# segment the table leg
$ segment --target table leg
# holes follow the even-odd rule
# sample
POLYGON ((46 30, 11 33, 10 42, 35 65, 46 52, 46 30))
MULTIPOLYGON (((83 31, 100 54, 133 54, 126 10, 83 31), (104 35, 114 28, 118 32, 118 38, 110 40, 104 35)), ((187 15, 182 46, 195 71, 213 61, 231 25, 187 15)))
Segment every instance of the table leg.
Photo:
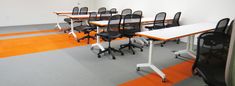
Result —
POLYGON ((60 31, 62 29, 59 23, 59 14, 57 14, 57 21, 56 28, 57 26, 60 31))
POLYGON ((76 41, 77 39, 77 37, 74 31, 74 26, 73 19, 71 19, 71 30, 69 34, 72 34, 75 39, 76 41))
MULTIPOLYGON (((100 37, 101 36, 97 35, 97 38, 95 39, 97 39, 95 44, 92 44, 91 48, 95 47, 96 46, 102 50, 102 51, 105 50, 104 48, 100 43, 100 37)), ((97 25, 97 33, 98 35, 99 33, 99 27, 97 25)))
POLYGON ((160 74, 160 76, 164 82, 166 80, 166 76, 160 69, 153 65, 151 61, 152 60, 152 56, 153 52, 152 54, 153 50, 152 47, 153 49, 153 40, 150 40, 149 52, 149 56, 148 63, 137 64, 137 69, 138 71, 140 67, 149 67, 155 71, 159 76, 160 74))
POLYGON ((175 57, 180 56, 180 54, 186 53, 193 57, 194 58, 196 58, 194 50, 193 51, 194 39, 195 35, 191 35, 193 36, 189 36, 187 42, 187 46, 185 50, 180 50, 176 52, 173 53, 177 56, 175 57))

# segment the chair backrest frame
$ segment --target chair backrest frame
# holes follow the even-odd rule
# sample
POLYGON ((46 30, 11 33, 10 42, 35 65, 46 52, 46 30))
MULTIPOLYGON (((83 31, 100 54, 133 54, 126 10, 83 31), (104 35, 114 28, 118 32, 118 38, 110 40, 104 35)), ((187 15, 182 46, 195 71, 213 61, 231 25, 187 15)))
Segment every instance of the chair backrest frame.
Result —
POLYGON ((88 14, 88 7, 82 7, 80 10, 79 15, 84 15, 88 14))
POLYGON ((153 26, 154 29, 160 29, 165 28, 165 23, 166 13, 165 12, 161 12, 157 14, 156 14, 153 26))
POLYGON ((98 9, 98 14, 102 13, 100 12, 105 12, 106 10, 106 8, 104 7, 102 7, 98 9))
POLYGON ((109 35, 116 35, 120 34, 120 27, 122 16, 120 15, 115 15, 111 16, 108 22, 107 31, 109 33, 111 34, 109 35))
POLYGON ((228 18, 224 18, 222 19, 218 22, 214 31, 217 32, 221 32, 225 33, 225 31, 228 25, 230 19, 228 18))
POLYGON ((79 7, 74 7, 72 11, 72 15, 78 15, 79 13, 79 7))

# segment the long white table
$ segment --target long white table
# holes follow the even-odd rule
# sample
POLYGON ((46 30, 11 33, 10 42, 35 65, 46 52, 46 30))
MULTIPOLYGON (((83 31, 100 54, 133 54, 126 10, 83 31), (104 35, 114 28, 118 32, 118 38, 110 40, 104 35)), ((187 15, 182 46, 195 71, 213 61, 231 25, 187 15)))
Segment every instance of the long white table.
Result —
MULTIPOLYGON (((108 25, 108 21, 92 21, 91 24, 93 24, 97 26, 97 34, 98 34, 99 34, 100 30, 99 32, 100 27, 106 27, 108 25)), ((97 35, 97 40, 95 44, 92 44, 91 48, 95 47, 96 46, 103 51, 104 49, 104 48, 100 43, 100 37, 97 35)), ((141 21, 141 23, 146 23, 155 21, 154 20, 154 18, 148 17, 144 18, 142 18, 141 21)), ((133 20, 127 21, 131 23, 132 22, 136 22, 135 19, 131 19, 133 20)), ((167 23, 169 21, 172 21, 172 19, 166 19, 167 23)), ((121 22, 122 25, 123 21, 123 19, 121 22)))
MULTIPOLYGON (((200 23, 196 24, 186 25, 181 26, 168 28, 155 30, 149 31, 139 32, 135 34, 137 35, 144 36, 149 38, 152 39, 162 40, 163 41, 172 40, 184 37, 188 37, 187 48, 184 52, 189 52, 190 54, 193 45, 194 35, 199 33, 206 32, 215 28, 216 24, 214 23, 200 23)), ((142 67, 149 67, 155 71, 156 73, 160 75, 163 81, 167 80, 166 79, 166 76, 162 71, 152 64, 153 46, 153 40, 150 40, 150 44, 149 51, 148 61, 147 63, 137 64, 137 70, 139 70, 141 66, 142 67)))

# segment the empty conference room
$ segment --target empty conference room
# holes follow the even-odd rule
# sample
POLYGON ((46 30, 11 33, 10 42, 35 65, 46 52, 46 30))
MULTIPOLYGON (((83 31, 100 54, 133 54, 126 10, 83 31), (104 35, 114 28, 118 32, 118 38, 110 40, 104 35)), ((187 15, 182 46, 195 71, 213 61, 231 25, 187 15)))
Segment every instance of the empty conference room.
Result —
POLYGON ((234 24, 235 15, 234 6, 235 0, 140 0, 1 0, 0 7, 1 13, 0 20, 0 86, 235 86, 235 57, 235 30, 234 24))

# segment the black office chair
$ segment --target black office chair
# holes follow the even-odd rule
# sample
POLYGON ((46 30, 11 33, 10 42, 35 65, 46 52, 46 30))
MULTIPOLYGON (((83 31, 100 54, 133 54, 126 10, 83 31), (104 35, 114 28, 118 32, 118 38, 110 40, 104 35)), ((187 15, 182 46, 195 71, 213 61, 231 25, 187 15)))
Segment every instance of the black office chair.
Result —
MULTIPOLYGON (((72 15, 78 15, 79 13, 79 8, 78 7, 74 7, 72 11, 72 15)), ((70 25, 71 23, 71 19, 69 18, 64 18, 64 21, 70 25)), ((66 32, 71 30, 71 28, 67 28, 69 29, 64 30, 64 33, 66 33, 66 32)))
POLYGON ((98 53, 98 58, 102 57, 99 55, 106 52, 107 52, 112 55, 112 59, 116 59, 113 53, 114 52, 118 52, 122 54, 120 55, 124 55, 124 53, 122 51, 115 49, 111 47, 111 42, 112 40, 120 37, 121 36, 120 31, 121 15, 113 15, 115 16, 111 16, 108 22, 107 30, 106 32, 102 32, 96 35, 102 36, 101 37, 106 40, 107 40, 109 44, 107 49, 106 47, 104 51, 99 50, 101 51, 98 53))
POLYGON ((98 9, 98 14, 100 14, 102 12, 106 12, 106 8, 104 7, 102 7, 98 9))
POLYGON ((133 54, 135 54, 135 50, 134 52, 133 48, 138 48, 142 51, 143 51, 142 46, 137 45, 132 43, 131 38, 132 38, 134 37, 136 32, 140 32, 141 30, 141 15, 135 14, 129 14, 124 16, 123 25, 122 24, 123 28, 121 31, 122 37, 127 37, 129 38, 129 42, 128 44, 124 44, 120 45, 120 49, 119 50, 126 48, 127 48, 133 52, 133 54), (134 21, 136 22, 133 22, 134 21))
POLYGON ((124 19, 124 16, 128 14, 132 14, 132 10, 129 8, 125 8, 127 9, 123 9, 121 13, 121 14, 124 19))
POLYGON ((144 27, 150 30, 160 29, 165 28, 165 23, 166 13, 165 12, 161 12, 157 14, 156 14, 153 25, 149 26, 146 26, 144 27))
POLYGON ((228 51, 228 47, 225 47, 225 45, 228 45, 228 36, 227 36, 222 32, 208 32, 201 34, 198 38, 197 49, 197 53, 195 62, 193 65, 192 70, 194 75, 198 75, 202 77, 204 81, 209 85, 207 86, 226 86, 225 81, 225 70, 227 58, 228 51), (209 36, 210 38, 207 37, 209 36), (216 46, 215 44, 216 42, 216 46))
MULTIPOLYGON (((78 7, 74 7, 72 11, 72 15, 78 15, 79 13, 79 8, 78 7)), ((69 18, 65 18, 64 21, 69 24, 71 24, 71 19, 69 18)))
MULTIPOLYGON (((179 21, 181 16, 181 12, 177 12, 174 17, 172 23, 166 25, 166 27, 171 27, 180 26, 180 25, 179 21)), ((181 39, 177 39, 175 40, 178 45, 180 41, 180 40, 181 39)))
POLYGON ((177 12, 174 17, 172 23, 166 25, 166 27, 169 27, 180 26, 180 25, 179 21, 181 16, 181 12, 177 12))
POLYGON ((133 14, 136 14, 141 16, 142 18, 143 12, 140 10, 136 10, 138 11, 134 11, 133 14))
MULTIPOLYGON (((151 30, 162 29, 166 27, 165 24, 166 13, 165 12, 161 12, 157 14, 156 14, 153 25, 148 25, 144 27, 148 29, 151 30)), ((165 45, 165 43, 164 41, 162 44, 161 42, 161 46, 162 48, 164 43, 165 45)), ((156 39, 155 41, 157 41, 156 39)))
MULTIPOLYGON (((94 36, 90 36, 90 32, 96 30, 96 26, 90 23, 92 21, 96 21, 97 19, 97 13, 95 12, 90 12, 89 15, 88 23, 89 25, 88 26, 84 26, 78 27, 77 28, 81 28, 79 30, 84 32, 86 35, 87 33, 87 35, 77 40, 79 42, 81 41, 79 40, 88 39, 87 43, 89 44, 90 42, 90 38, 95 39, 95 37, 94 36)), ((76 30, 78 29, 74 29, 76 30)))
POLYGON ((84 15, 88 14, 88 7, 82 7, 80 10, 79 15, 84 15))
MULTIPOLYGON (((212 48, 222 43, 221 42, 221 41, 223 42, 227 42, 230 40, 223 40, 223 38, 220 39, 220 41, 218 41, 215 39, 213 39, 217 37, 219 39, 221 37, 228 38, 228 36, 227 36, 225 31, 227 27, 229 20, 229 18, 223 18, 225 19, 221 19, 217 24, 214 31, 211 31, 214 33, 210 33, 209 35, 209 33, 202 38, 207 39, 204 41, 204 45, 210 46, 212 48), (226 37, 223 36, 226 35, 226 37), (211 41, 212 40, 214 41, 211 41)), ((225 45, 224 45, 224 47, 229 47, 225 45)))
POLYGON ((111 8, 110 10, 111 14, 115 14, 118 13, 116 8, 111 8))

